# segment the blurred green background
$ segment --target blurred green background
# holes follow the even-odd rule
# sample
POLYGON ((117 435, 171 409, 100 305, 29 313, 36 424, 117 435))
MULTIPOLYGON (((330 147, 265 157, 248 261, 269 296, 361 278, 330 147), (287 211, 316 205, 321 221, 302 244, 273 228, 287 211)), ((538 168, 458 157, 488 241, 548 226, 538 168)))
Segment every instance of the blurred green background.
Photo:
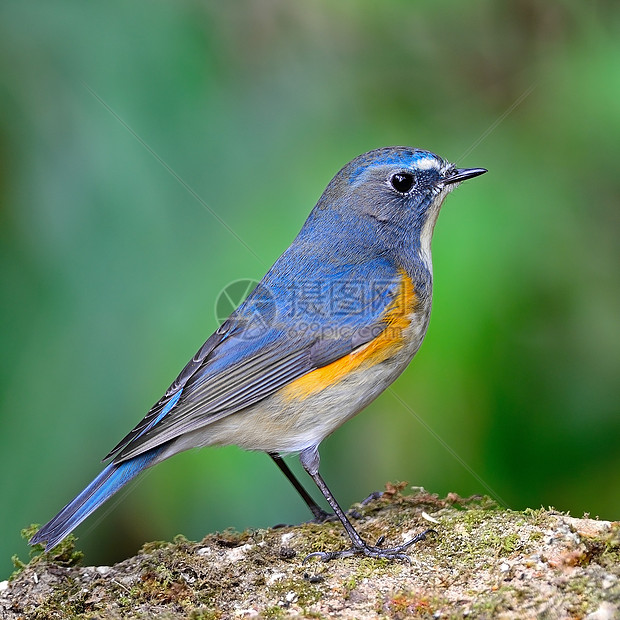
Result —
MULTIPOLYGON (((351 158, 374 147, 403 144, 427 148, 463 166, 485 166, 490 172, 449 197, 437 225, 434 244, 435 308, 426 342, 411 366, 389 392, 322 444, 322 472, 345 507, 391 480, 405 480, 440 494, 491 493, 513 509, 544 506, 620 519, 620 273, 620 36, 620 3, 536 0, 291 2, 287 0, 183 2, 148 1, 93 3, 5 0, 0 6, 0 263, 1 267, 0 434, 0 579, 11 571, 10 554, 28 555, 19 528, 49 519, 100 470, 99 460, 143 415, 217 325, 213 306, 219 291, 236 278, 259 278, 291 241, 330 178, 351 158), (242 244, 209 212, 213 210, 246 244, 242 244), (204 207, 175 174, 209 206, 204 207)), ((229 448, 183 453, 144 475, 124 496, 89 519, 77 532, 88 563, 107 564, 133 553, 143 542, 182 533, 194 539, 224 527, 253 528, 308 519, 307 509, 267 456, 229 448)))

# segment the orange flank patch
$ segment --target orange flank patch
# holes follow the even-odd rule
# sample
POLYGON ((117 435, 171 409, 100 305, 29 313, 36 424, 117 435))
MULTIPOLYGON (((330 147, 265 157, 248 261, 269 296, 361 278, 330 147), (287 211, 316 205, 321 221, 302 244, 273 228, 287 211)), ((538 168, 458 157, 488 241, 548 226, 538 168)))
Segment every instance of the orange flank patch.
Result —
POLYGON ((304 399, 339 382, 350 373, 364 367, 370 367, 387 359, 402 347, 404 342, 404 330, 411 324, 411 315, 415 309, 417 301, 412 280, 402 269, 400 273, 402 279, 398 295, 387 308, 383 317, 385 328, 375 339, 359 347, 347 355, 325 366, 312 371, 293 381, 280 392, 285 399, 304 399))

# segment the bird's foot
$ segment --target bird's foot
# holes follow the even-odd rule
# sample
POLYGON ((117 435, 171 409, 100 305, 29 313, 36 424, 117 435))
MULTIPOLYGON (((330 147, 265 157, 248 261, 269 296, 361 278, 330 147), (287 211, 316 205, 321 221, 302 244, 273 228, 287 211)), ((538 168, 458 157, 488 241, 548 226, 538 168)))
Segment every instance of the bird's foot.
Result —
POLYGON ((310 523, 321 524, 331 520, 336 516, 332 513, 328 513, 322 509, 318 508, 312 511, 314 516, 314 518, 308 522, 310 523))
POLYGON ((375 546, 368 545, 364 543, 360 545, 356 545, 346 550, 330 552, 315 552, 306 556, 303 561, 304 563, 312 558, 317 558, 325 562, 335 559, 351 557, 357 555, 362 555, 373 558, 381 558, 391 560, 402 560, 407 562, 411 561, 405 551, 414 544, 425 539, 428 534, 435 533, 435 530, 427 529, 403 544, 392 548, 382 548, 385 537, 381 536, 378 540, 375 546))
POLYGON ((365 506, 369 504, 373 501, 379 499, 383 497, 384 493, 383 491, 375 491, 371 493, 359 503, 363 506, 365 506))

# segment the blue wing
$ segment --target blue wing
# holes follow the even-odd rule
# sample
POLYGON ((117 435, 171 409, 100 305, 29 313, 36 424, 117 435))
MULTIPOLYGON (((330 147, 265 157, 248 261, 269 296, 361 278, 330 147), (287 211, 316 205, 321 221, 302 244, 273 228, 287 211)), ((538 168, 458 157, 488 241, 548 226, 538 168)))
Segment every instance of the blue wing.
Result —
POLYGON ((125 461, 231 414, 236 413, 267 397, 300 376, 340 358, 376 337, 383 329, 382 318, 386 308, 398 293, 401 281, 396 268, 389 260, 379 258, 374 261, 331 268, 328 261, 299 264, 287 271, 289 261, 279 261, 233 315, 209 338, 147 415, 105 458, 114 457, 114 462, 125 461))

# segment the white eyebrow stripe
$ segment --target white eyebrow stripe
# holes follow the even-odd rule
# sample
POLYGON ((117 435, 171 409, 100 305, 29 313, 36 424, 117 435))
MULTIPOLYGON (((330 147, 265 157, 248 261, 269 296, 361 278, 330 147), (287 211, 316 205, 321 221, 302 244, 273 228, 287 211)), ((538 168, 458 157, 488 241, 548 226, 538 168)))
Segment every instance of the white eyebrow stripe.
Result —
POLYGON ((414 163, 414 167, 420 170, 426 170, 433 169, 439 170, 439 162, 435 159, 431 157, 425 157, 417 159, 414 163))

